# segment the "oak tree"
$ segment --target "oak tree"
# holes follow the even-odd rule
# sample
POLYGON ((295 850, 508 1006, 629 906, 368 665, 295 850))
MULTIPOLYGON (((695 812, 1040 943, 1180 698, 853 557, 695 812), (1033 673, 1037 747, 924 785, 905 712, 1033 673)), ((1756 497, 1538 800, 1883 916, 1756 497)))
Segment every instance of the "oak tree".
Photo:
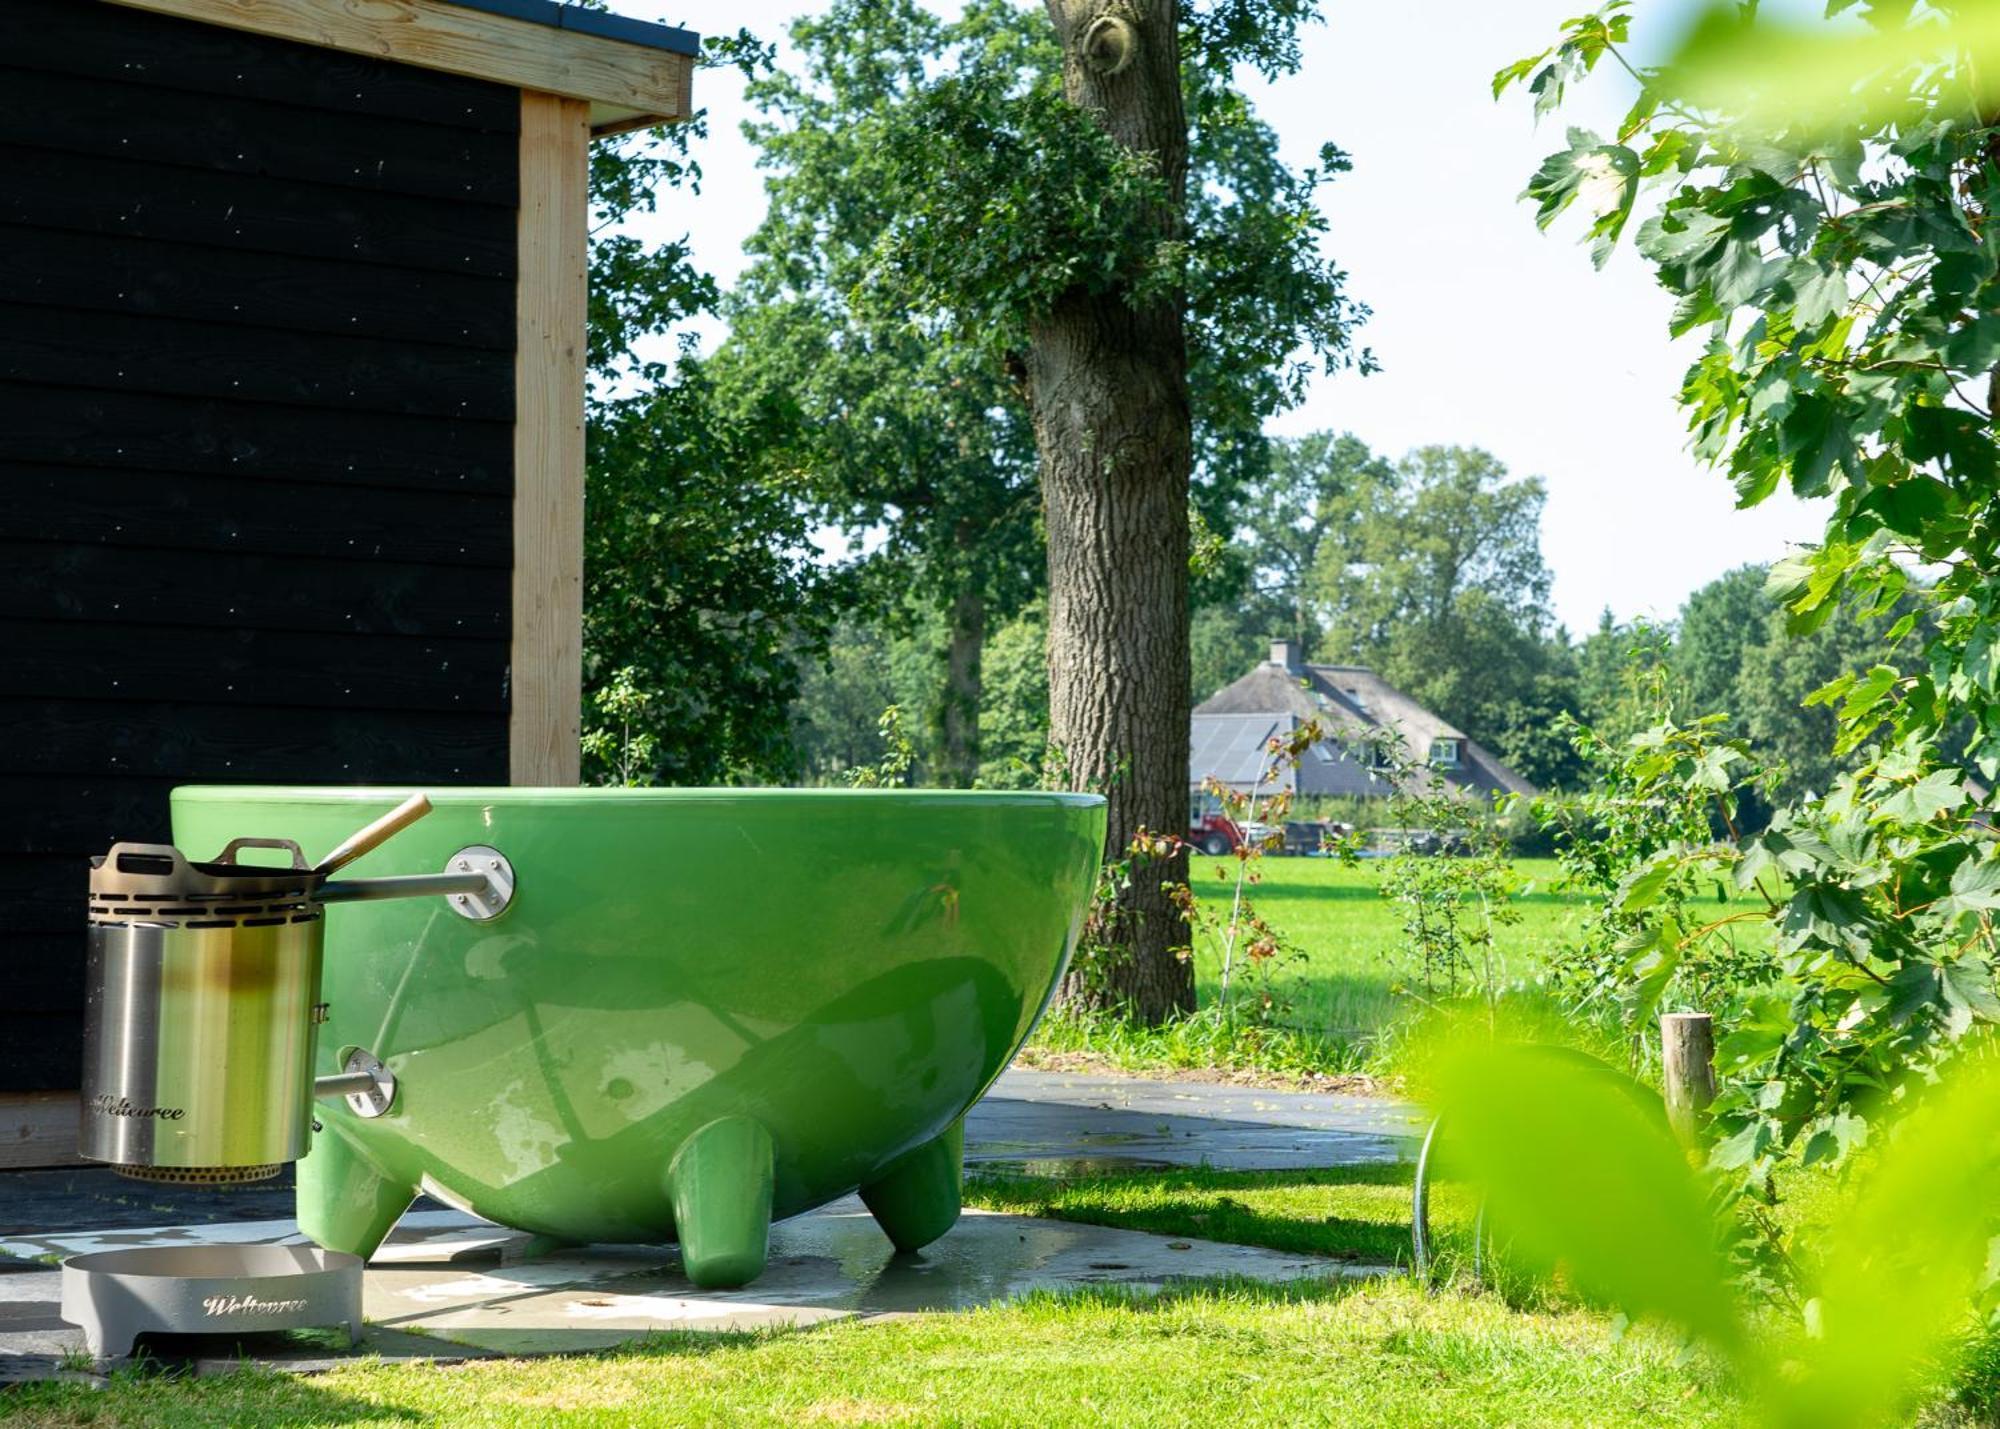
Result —
MULTIPOLYGON (((878 206, 882 225, 861 262, 854 300, 875 313, 901 315, 913 340, 976 352, 1026 419, 1035 454, 1046 555, 1050 732, 1070 784, 1108 795, 1110 854, 1119 860, 1139 835, 1179 832, 1187 800, 1189 508, 1262 461, 1262 418, 1298 398, 1316 366, 1349 360, 1349 329, 1363 315, 1318 247, 1325 225, 1314 191, 1347 162, 1330 144, 1311 169, 1289 168, 1236 80, 1240 65, 1274 77, 1298 66, 1297 27, 1314 16, 1308 0, 1216 0, 1136 6, 1117 0, 1053 0, 1034 12, 1003 0, 977 0, 939 26, 897 0, 840 0, 813 34, 836 47, 843 32, 907 30, 912 40, 843 58, 876 83, 871 99, 843 104, 839 117, 865 144, 865 166, 852 177, 878 206)), ((1184 924, 1167 888, 1185 876, 1183 856, 1138 858, 1093 930, 1095 977, 1071 979, 1068 994, 1155 1020, 1193 1003, 1184 924)))

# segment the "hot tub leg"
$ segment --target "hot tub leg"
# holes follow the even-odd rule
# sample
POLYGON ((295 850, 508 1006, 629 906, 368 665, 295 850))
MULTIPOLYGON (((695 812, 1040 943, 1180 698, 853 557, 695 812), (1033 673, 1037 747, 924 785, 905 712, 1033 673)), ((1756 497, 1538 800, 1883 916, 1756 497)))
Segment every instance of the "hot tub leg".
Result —
POLYGON ((943 1236, 956 1223, 961 1207, 963 1152, 963 1122, 956 1122, 940 1136, 900 1156, 877 1179, 861 1187, 859 1196, 900 1252, 914 1252, 943 1236))
POLYGON ((374 1253, 415 1198, 414 1189, 383 1177, 340 1133, 330 1128, 315 1137, 308 1155, 298 1163, 297 1214, 302 1231, 323 1248, 357 1254, 365 1260, 374 1253))
POLYGON ((726 1117, 708 1124, 687 1139, 669 1165, 667 1184, 685 1274, 699 1287, 714 1289, 741 1287, 762 1273, 768 1252, 774 1169, 772 1139, 761 1123, 747 1117, 726 1117))

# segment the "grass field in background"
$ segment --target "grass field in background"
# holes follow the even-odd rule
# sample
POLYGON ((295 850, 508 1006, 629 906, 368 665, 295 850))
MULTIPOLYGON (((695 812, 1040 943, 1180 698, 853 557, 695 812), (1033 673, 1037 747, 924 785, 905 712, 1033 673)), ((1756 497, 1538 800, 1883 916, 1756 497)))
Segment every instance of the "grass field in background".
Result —
MULTIPOLYGON (((1280 960, 1269 974, 1271 993, 1291 1006, 1282 1018, 1288 1024, 1336 1042, 1353 1044, 1368 1041, 1398 1014, 1400 1000, 1390 990, 1413 976, 1401 953, 1401 910, 1380 892, 1385 860, 1367 860, 1354 867, 1327 858, 1265 857, 1255 863, 1262 880, 1245 891, 1263 917, 1305 955, 1301 961, 1280 960)), ((1496 950, 1502 982, 1532 979, 1550 949, 1579 924, 1589 905, 1583 897, 1558 890, 1558 867, 1553 859, 1517 861, 1519 922, 1496 929, 1496 950)), ((1234 888, 1235 858, 1192 857, 1190 881, 1204 905, 1226 919, 1234 888)), ((1203 1006, 1213 1005, 1220 984, 1221 948, 1212 936, 1196 943, 1197 994, 1203 1006)), ((1242 982, 1232 973, 1232 1002, 1241 993, 1254 995, 1259 975, 1254 971, 1242 982)))

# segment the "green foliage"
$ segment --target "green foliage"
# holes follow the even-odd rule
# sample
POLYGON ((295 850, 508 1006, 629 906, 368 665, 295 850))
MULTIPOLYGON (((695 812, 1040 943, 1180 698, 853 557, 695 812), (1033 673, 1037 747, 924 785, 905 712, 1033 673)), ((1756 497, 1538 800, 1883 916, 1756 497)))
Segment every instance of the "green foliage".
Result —
POLYGON ((820 656, 801 660, 799 691, 790 708, 791 740, 798 755, 801 778, 815 784, 843 781, 849 770, 876 763, 883 753, 877 723, 881 712, 891 704, 927 709, 935 700, 935 660, 923 661, 928 678, 919 691, 901 689, 896 677, 914 662, 895 658, 891 639, 874 623, 851 611, 834 627, 820 656))
POLYGON ((1213 1005, 1152 1025, 1121 1016, 1060 1004, 1039 1023, 1024 1064, 1036 1065, 1077 1053, 1131 1074, 1190 1071, 1212 1074, 1242 1073, 1278 1082, 1355 1076, 1363 1071, 1367 1062, 1355 1042, 1287 1025, 1222 1015, 1213 1005))
POLYGON ((988 641, 982 690, 980 787, 991 789, 1040 787, 1049 740, 1048 723, 1047 617, 1045 607, 1038 601, 995 630, 988 641))
POLYGON ((858 766, 848 771, 846 779, 849 786, 855 788, 892 788, 907 785, 912 767, 916 761, 916 751, 903 729, 903 716, 900 707, 892 704, 883 710, 877 723, 878 736, 884 751, 877 764, 858 766))
POLYGON ((1659 1097, 1596 1059, 1567 1048, 1467 1040, 1435 1054, 1425 1066, 1426 1096, 1439 1118, 1443 1163, 1483 1192, 1495 1233, 1508 1244, 1511 1257, 1552 1276, 1559 1267, 1579 1292, 1635 1315, 1656 1315, 1684 1327, 1740 1363, 1748 1341, 1731 1295, 1724 1236, 1666 1123, 1659 1097))
MULTIPOLYGON (((1384 492, 1393 489, 1399 477, 1394 467, 1353 435, 1319 431, 1300 438, 1271 441, 1269 470, 1246 488, 1238 514, 1239 540, 1266 636, 1281 636, 1301 642, 1302 648, 1336 660, 1348 658, 1336 645, 1321 653, 1317 582, 1322 549, 1340 541, 1359 513, 1374 509, 1384 492)), ((1234 679, 1250 661, 1230 673, 1234 679)))
POLYGON ((1199 704, 1241 676, 1268 655, 1270 637, 1268 625, 1256 606, 1246 601, 1240 604, 1232 595, 1223 603, 1203 605, 1192 610, 1190 622, 1191 702, 1199 704))
MULTIPOLYGON (((780 776, 793 765, 786 726, 765 713, 788 702, 797 687, 796 656, 822 643, 843 590, 808 558, 810 526, 774 457, 787 438, 775 412, 759 406, 724 409, 702 364, 640 362, 633 344, 714 308, 717 289, 679 244, 651 246, 619 225, 656 208, 663 193, 692 191, 701 179, 688 147, 707 130, 705 115, 686 124, 593 145, 589 187, 592 215, 589 333, 590 399, 585 543, 584 682, 592 721, 584 775, 604 782, 706 783, 780 776)), ((740 36, 710 42, 709 63, 754 61, 755 44, 740 36)))
POLYGON ((799 775, 807 784, 845 783, 855 768, 876 766, 887 753, 878 724, 884 708, 898 706, 900 731, 911 747, 910 783, 921 786, 941 782, 941 732, 935 715, 943 695, 946 630, 936 611, 918 605, 890 623, 866 602, 844 614, 831 633, 822 656, 800 661, 800 690, 791 707, 791 738, 797 752, 799 775))
POLYGON ((1402 942, 1395 954, 1404 967, 1404 990, 1432 1003, 1472 994, 1489 1005, 1499 997, 1505 972, 1496 954, 1495 930, 1520 921, 1512 900, 1517 888, 1504 821, 1505 801, 1489 804, 1437 778, 1427 767, 1412 763, 1398 742, 1383 742, 1372 749, 1371 765, 1385 772, 1396 791, 1393 800, 1396 821, 1406 832, 1405 842, 1389 860, 1382 881, 1382 893, 1396 903, 1401 916, 1402 942))
MULTIPOLYGON (((756 258, 726 305, 733 330, 715 365, 731 397, 782 412, 794 433, 792 476, 825 521, 881 539, 860 562, 861 591, 876 619, 900 633, 918 600, 978 620, 955 632, 972 687, 938 688, 933 708, 984 706, 982 637, 1032 600, 1043 581, 1034 442, 1018 386, 1030 329, 1063 294, 1122 292, 1136 305, 1169 296, 1186 307, 1199 465, 1197 513, 1224 531, 1233 490, 1264 462, 1263 418, 1302 396, 1307 354, 1329 364, 1344 357, 1347 328, 1364 314, 1344 297, 1340 272, 1319 256, 1318 185, 1345 164, 1330 148, 1315 169, 1293 171, 1236 83, 1233 66, 1296 63, 1290 30, 1311 7, 1226 5, 1189 15, 1186 53, 1191 173, 1177 185, 1062 96, 1060 45, 1040 8, 983 0, 947 21, 909 0, 844 0, 792 29, 798 65, 757 75, 749 91, 762 116, 748 127, 768 176, 769 212, 747 246, 756 258)), ((1023 738, 1018 719, 1002 752, 940 749, 925 772, 963 782, 1013 777, 1023 738)))
POLYGON ((1642 94, 1611 141, 1582 133, 1529 184, 1545 219, 1580 208, 1600 245, 1620 238, 1642 182, 1659 186, 1634 242, 1676 302, 1674 331, 1707 337, 1681 388, 1697 453, 1725 465, 1745 506, 1788 484, 1799 496, 1831 498, 1824 540, 1773 568, 1770 585, 1795 635, 1821 629, 1842 610, 1892 622, 1885 643, 1921 639, 1922 659, 1846 670, 1815 697, 1837 726, 1832 754, 1846 763, 1819 796, 1776 814, 1767 830, 1695 861, 1766 902, 1784 978, 1724 1041, 1716 1166, 1747 1186, 1767 1186, 1780 1159, 1840 1160, 1865 1138, 1869 1122, 1936 1073, 1969 1031, 2000 1016, 1992 971, 1995 846, 1968 779, 2000 775, 2000 557, 1993 402, 2000 351, 1999 130, 1980 78, 1992 7, 1833 0, 1861 25, 1827 28, 1779 65, 1759 65, 1781 38, 1747 3, 1698 30, 1681 64, 1643 70, 1621 53, 1628 23, 1618 4, 1570 24, 1558 48, 1501 74, 1497 86, 1527 78, 1544 108, 1606 53, 1638 77, 1642 94), (1572 181, 1581 167, 1602 161, 1594 182, 1572 181))
POLYGON ((1662 1010, 1733 1012, 1777 974, 1769 952, 1769 902, 1748 908, 1731 907, 1731 885, 1717 874, 1713 850, 1737 848, 1739 805, 1768 782, 1743 741, 1727 737, 1723 716, 1702 716, 1686 724, 1674 722, 1665 697, 1665 670, 1656 663, 1635 665, 1632 682, 1659 722, 1624 738, 1608 737, 1572 720, 1564 725, 1587 772, 1582 793, 1537 799, 1534 815, 1554 836, 1566 886, 1587 896, 1591 910, 1550 959, 1549 980, 1581 1007, 1610 1008, 1636 1046, 1662 1010))
MULTIPOLYGON (((945 24, 914 4, 857 0, 792 26, 798 69, 761 71, 747 88, 760 117, 746 125, 766 174, 767 212, 745 247, 754 259, 724 306, 732 331, 715 360, 720 382, 734 402, 780 409, 797 435, 790 456, 797 487, 821 519, 868 548, 854 563, 872 616, 900 635, 923 610, 960 609, 967 689, 937 688, 918 710, 942 728, 948 701, 975 702, 986 624, 1010 617, 1043 582, 1034 441, 1011 381, 988 353, 922 325, 871 282, 878 246, 900 215, 880 180, 882 115, 907 101, 948 44, 945 24)), ((961 750, 934 749, 929 775, 970 783, 977 737, 961 750)), ((1002 17, 988 11, 986 31, 1002 17)))
MULTIPOLYGON (((1693 592, 1680 609, 1668 662, 1677 691, 1685 697, 1685 709, 1699 712, 1740 714, 1739 685, 1747 656, 1768 637, 1772 614, 1778 609, 1766 590, 1768 570, 1763 564, 1751 564, 1735 568, 1693 592)), ((1797 705, 1824 679, 1805 686, 1785 685, 1780 696, 1797 705)))
MULTIPOLYGON (((1190 883, 1173 890, 1194 940, 1208 935, 1221 946, 1220 981, 1213 1010, 1224 1019, 1232 1015, 1231 980, 1239 964, 1252 971, 1257 980, 1251 1014, 1257 1021, 1273 1022, 1289 1010, 1274 992, 1272 974, 1279 962, 1300 962, 1305 955, 1259 913, 1246 893, 1261 878, 1260 865, 1269 853, 1284 846, 1283 824, 1291 809, 1293 776, 1306 753, 1327 738, 1328 731, 1316 720, 1305 720, 1288 733, 1270 737, 1256 786, 1245 792, 1211 778, 1204 780, 1204 792, 1218 801, 1221 810, 1244 834, 1234 854, 1233 884, 1226 918, 1217 918, 1212 908, 1197 897, 1190 883)), ((1218 877, 1228 879, 1232 870, 1227 863, 1217 866, 1218 877)))
POLYGON ((1297 400, 1318 367, 1371 359, 1351 352, 1349 335, 1367 312, 1345 295, 1344 274, 1318 251, 1326 226, 1316 200, 1320 186, 1347 168, 1345 155, 1327 145, 1315 165, 1294 170, 1236 79, 1239 64, 1281 74, 1298 61, 1293 30, 1315 13, 1310 4, 1225 1, 1188 7, 1182 28, 1182 71, 1189 136, 1188 174, 1159 174, 1149 157, 1121 145, 1061 94, 1061 52, 1044 13, 1004 0, 980 0, 946 21, 901 0, 844 0, 826 18, 800 23, 794 34, 802 50, 831 57, 810 78, 847 96, 834 110, 860 166, 838 175, 880 218, 847 301, 902 316, 913 336, 981 359, 1011 381, 1036 324, 1066 295, 1119 295, 1135 306, 1170 297, 1185 309, 1201 505, 1218 526, 1234 484, 1263 461, 1262 421, 1297 400))
POLYGON ((1903 614, 1921 615, 1919 601, 1907 595, 1890 610, 1876 615, 1857 608, 1857 601, 1843 601, 1828 619, 1810 631, 1795 634, 1775 601, 1745 649, 1731 699, 1725 707, 1737 714, 1746 739, 1780 776, 1774 781, 1774 798, 1802 798, 1832 788, 1840 773, 1855 766, 1852 751, 1841 749, 1840 702, 1814 697, 1819 690, 1840 684, 1851 672, 1872 669, 1892 672, 1899 678, 1922 674, 1921 641, 1908 637, 1892 644, 1887 636, 1903 614))
MULTIPOLYGON (((798 684, 797 649, 822 641, 839 602, 839 583, 810 559, 809 525, 797 503, 766 465, 768 429, 754 419, 724 411, 698 362, 683 361, 672 382, 643 394, 597 402, 591 416, 591 461, 585 531, 585 683, 591 699, 616 680, 645 693, 645 730, 652 740, 650 769, 631 772, 646 782, 697 784, 779 777, 794 765, 787 725, 767 713, 791 700, 798 684)), ((591 758, 590 776, 602 779, 614 774, 601 744, 591 758)))
POLYGON ((1426 851, 1406 846, 1390 858, 1382 889, 1401 911, 1403 943, 1396 953, 1404 966, 1404 990, 1414 992, 1419 984, 1424 999, 1455 997, 1470 992, 1491 1000, 1499 995, 1502 973, 1494 948, 1495 927, 1517 920, 1509 901, 1514 885, 1506 837, 1489 811, 1462 799, 1434 795, 1421 800, 1420 825, 1437 844, 1426 851))
POLYGON ((638 672, 630 666, 613 671, 593 692, 590 703, 590 716, 581 738, 582 757, 591 768, 605 770, 605 782, 618 787, 642 787, 653 782, 658 760, 658 737, 648 725, 655 695, 638 682, 638 672))
POLYGON ((2000 1157, 1989 1131, 2000 1111, 2000 1063, 1990 1048, 1961 1062, 1900 1118, 1876 1165, 1846 1194, 1821 1235, 1805 1326, 1783 1336, 1753 1334, 1730 1293, 1726 1229, 1716 1222, 1709 1186, 1689 1170, 1655 1095, 1592 1058, 1564 1049, 1470 1039, 1436 1053, 1426 1069, 1430 1100, 1444 1125, 1451 1165, 1484 1191, 1493 1224, 1518 1256, 1565 1274, 1583 1292, 1628 1312, 1665 1318, 1725 1355, 1755 1397, 1765 1423, 1825 1429, 1904 1422, 1943 1357, 1962 1345, 1968 1306, 1991 1281, 1989 1244, 2000 1223, 1991 1192, 2000 1157))

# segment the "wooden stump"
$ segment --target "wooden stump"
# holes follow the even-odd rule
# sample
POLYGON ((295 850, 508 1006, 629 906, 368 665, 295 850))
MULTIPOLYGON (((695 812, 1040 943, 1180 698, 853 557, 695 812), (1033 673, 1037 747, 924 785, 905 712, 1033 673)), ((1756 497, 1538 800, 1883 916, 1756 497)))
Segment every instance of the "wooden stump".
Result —
POLYGON ((1715 1096, 1713 1027, 1711 1015, 1701 1013, 1668 1013, 1660 1016, 1664 1095, 1669 1120, 1677 1136, 1690 1147, 1698 1142, 1705 1119, 1704 1113, 1715 1096))

